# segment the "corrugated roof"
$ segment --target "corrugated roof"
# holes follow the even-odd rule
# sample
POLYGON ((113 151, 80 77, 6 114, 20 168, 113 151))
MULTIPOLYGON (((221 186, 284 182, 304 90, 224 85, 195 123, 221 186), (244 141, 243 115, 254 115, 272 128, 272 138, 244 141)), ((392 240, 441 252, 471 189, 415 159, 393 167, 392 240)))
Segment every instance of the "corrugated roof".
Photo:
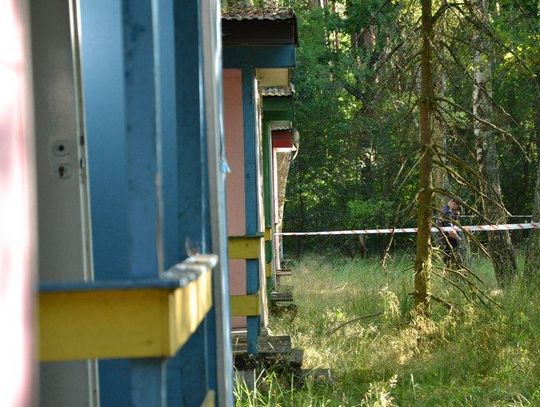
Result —
POLYGON ((279 123, 275 125, 272 125, 271 130, 272 131, 279 131, 288 130, 292 130, 292 124, 283 124, 279 123))
POLYGON ((227 20, 235 20, 239 21, 250 20, 286 20, 294 18, 294 13, 292 9, 279 8, 271 9, 243 8, 235 8, 237 9, 232 9, 222 14, 222 19, 227 20))
POLYGON ((291 83, 288 87, 272 87, 262 88, 261 91, 261 95, 264 96, 292 96, 295 92, 294 87, 291 83))

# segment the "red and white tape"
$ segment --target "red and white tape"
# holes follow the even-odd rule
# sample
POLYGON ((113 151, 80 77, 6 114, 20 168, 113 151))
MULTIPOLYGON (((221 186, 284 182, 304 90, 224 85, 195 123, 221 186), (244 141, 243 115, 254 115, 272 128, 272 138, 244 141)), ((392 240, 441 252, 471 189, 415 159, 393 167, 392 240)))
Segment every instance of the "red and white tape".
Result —
MULTIPOLYGON (((332 231, 310 232, 287 232, 277 233, 278 235, 287 236, 309 236, 332 235, 357 235, 380 234, 407 233, 416 233, 418 229, 416 228, 395 228, 393 229, 368 229, 354 230, 332 231)), ((456 230, 462 229, 469 232, 484 231, 520 230, 531 229, 540 229, 540 222, 533 223, 510 224, 494 225, 474 225, 457 227, 459 226, 450 226, 437 228, 435 227, 431 228, 432 232, 456 230)))

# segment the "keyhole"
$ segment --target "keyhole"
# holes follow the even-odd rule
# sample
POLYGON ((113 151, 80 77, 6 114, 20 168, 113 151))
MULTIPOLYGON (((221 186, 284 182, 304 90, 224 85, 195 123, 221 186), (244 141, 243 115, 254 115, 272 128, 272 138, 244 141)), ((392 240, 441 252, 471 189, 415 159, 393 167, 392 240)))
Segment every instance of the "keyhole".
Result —
POLYGON ((55 168, 56 175, 61 179, 64 180, 70 178, 71 174, 71 168, 69 164, 65 163, 59 163, 55 168))
POLYGON ((65 148, 66 147, 62 144, 58 145, 58 151, 60 152, 64 152, 65 148))

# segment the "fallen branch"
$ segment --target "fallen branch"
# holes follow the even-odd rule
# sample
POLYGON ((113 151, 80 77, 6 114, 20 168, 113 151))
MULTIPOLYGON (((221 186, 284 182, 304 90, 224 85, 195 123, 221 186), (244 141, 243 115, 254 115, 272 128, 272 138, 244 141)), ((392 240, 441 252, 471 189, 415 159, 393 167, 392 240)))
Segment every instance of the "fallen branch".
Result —
POLYGON ((338 330, 352 323, 362 320, 375 317, 383 314, 383 312, 382 311, 374 314, 367 315, 353 319, 342 324, 335 328, 331 331, 328 333, 328 337, 334 333, 338 330))

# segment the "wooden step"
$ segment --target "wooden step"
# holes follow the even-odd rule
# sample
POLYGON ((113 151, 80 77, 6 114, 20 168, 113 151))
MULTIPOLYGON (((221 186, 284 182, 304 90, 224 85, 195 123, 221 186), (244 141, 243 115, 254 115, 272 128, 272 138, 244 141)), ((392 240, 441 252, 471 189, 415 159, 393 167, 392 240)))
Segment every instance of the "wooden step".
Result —
POLYGON ((273 303, 270 308, 270 314, 274 316, 281 317, 285 316, 291 319, 295 318, 298 312, 298 306, 293 303, 281 303, 273 303))
POLYGON ((276 270, 276 276, 279 277, 283 277, 292 276, 292 270, 290 269, 283 269, 279 270, 276 270))
POLYGON ((282 291, 280 292, 271 292, 270 295, 270 301, 275 302, 293 302, 293 296, 292 292, 288 291, 282 291))
POLYGON ((285 352, 277 352, 259 353, 259 355, 255 356, 244 353, 234 355, 234 362, 236 369, 241 370, 258 369, 262 369, 285 372, 289 372, 297 375, 301 375, 304 351, 300 349, 293 348, 285 352))
MULTIPOLYGON (((263 355, 275 353, 289 353, 292 348, 292 344, 290 336, 269 336, 265 335, 258 338, 258 348, 259 354, 263 355)), ((232 339, 233 354, 236 355, 247 353, 247 336, 237 336, 232 339)))
POLYGON ((289 353, 292 349, 292 344, 291 337, 287 335, 282 336, 273 336, 259 337, 258 348, 260 354, 271 353, 289 353))
MULTIPOLYGON (((244 336, 244 338, 247 334, 247 329, 245 328, 232 328, 231 332, 231 336, 232 338, 244 336)), ((260 336, 266 336, 269 334, 267 328, 261 328, 260 331, 260 336)))
POLYGON ((290 353, 288 359, 288 361, 290 365, 290 367, 296 370, 300 371, 303 361, 304 351, 303 349, 293 348, 290 353))

